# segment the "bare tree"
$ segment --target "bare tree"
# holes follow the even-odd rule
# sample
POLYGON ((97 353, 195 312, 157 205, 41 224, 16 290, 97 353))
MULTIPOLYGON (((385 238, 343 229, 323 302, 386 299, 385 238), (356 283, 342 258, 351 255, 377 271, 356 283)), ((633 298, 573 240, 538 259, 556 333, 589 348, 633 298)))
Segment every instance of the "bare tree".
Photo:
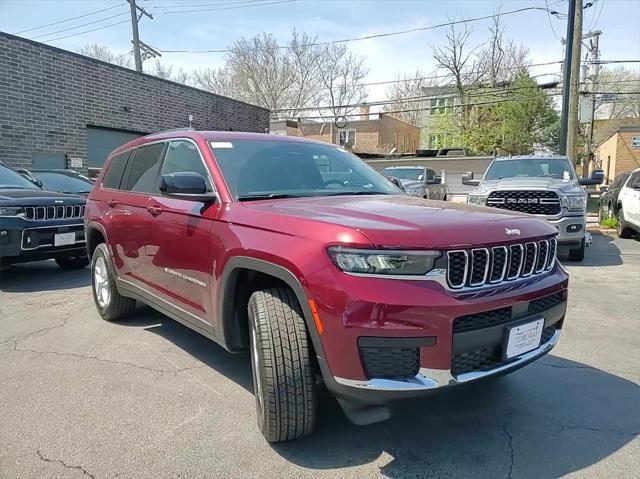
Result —
POLYGON ((603 69, 600 73, 599 78, 598 91, 605 94, 597 96, 596 108, 595 113, 597 118, 601 119, 640 118, 640 72, 631 70, 622 66, 612 69, 603 69))
POLYGON ((127 68, 132 68, 133 64, 130 52, 124 54, 118 55, 112 52, 108 47, 94 43, 95 44, 85 44, 77 50, 77 53, 93 58, 127 68))
POLYGON ((185 71, 181 68, 175 69, 173 65, 168 65, 161 62, 160 60, 156 59, 152 65, 151 69, 147 72, 150 74, 157 77, 185 84, 189 83, 190 79, 190 75, 185 71))
POLYGON ((334 118, 346 115, 354 111, 357 105, 363 102, 367 96, 367 91, 361 81, 368 75, 368 69, 364 63, 364 58, 348 51, 348 47, 344 44, 332 44, 326 46, 321 50, 317 60, 318 65, 319 81, 322 89, 319 95, 325 104, 330 107, 330 111, 334 118))
MULTIPOLYGON (((396 81, 386 88, 386 94, 388 99, 394 102, 384 106, 382 110, 387 111, 414 109, 420 109, 426 106, 426 101, 416 101, 411 99, 414 98, 424 96, 424 88, 437 86, 435 79, 425 78, 425 75, 420 70, 416 70, 413 74, 404 73, 396 77, 396 81)), ((421 110, 396 113, 391 115, 397 118, 408 123, 418 126, 422 126, 427 111, 421 110)))

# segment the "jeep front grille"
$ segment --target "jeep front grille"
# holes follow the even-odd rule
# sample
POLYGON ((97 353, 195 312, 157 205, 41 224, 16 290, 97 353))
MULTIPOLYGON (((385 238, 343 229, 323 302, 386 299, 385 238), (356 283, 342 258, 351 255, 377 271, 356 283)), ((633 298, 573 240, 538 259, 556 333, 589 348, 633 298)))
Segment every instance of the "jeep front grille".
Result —
POLYGON ((447 281, 449 286, 454 289, 479 287, 488 284, 495 284, 541 274, 549 270, 553 267, 556 257, 557 243, 556 238, 490 248, 478 248, 466 250, 456 250, 447 252, 447 281))
POLYGON ((552 191, 515 191, 496 191, 490 194, 487 200, 487 206, 527 213, 539 215, 558 215, 561 211, 561 204, 558 195, 552 191))
POLYGON ((57 206, 29 206, 25 207, 25 218, 32 221, 45 220, 58 220, 65 219, 84 218, 85 205, 59 205, 57 206))

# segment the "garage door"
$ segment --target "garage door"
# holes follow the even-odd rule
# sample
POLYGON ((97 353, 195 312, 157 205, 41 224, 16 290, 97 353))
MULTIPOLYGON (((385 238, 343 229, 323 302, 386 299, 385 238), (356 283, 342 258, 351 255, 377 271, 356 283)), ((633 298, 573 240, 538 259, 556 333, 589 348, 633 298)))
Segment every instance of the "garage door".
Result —
POLYGON ((47 153, 33 153, 33 168, 38 169, 66 169, 66 158, 65 154, 47 153))
POLYGON ((125 143, 133 139, 143 136, 141 133, 109 129, 105 128, 87 127, 87 167, 94 169, 102 168, 107 157, 113 150, 125 143))

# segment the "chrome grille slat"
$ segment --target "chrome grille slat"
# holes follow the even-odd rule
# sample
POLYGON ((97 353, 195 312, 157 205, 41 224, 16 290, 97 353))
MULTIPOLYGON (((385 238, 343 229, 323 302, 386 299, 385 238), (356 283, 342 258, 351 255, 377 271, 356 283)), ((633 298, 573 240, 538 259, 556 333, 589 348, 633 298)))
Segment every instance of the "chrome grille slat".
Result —
POLYGON ((512 244, 508 246, 498 246, 490 248, 475 248, 467 250, 453 250, 447 252, 447 283, 451 289, 476 288, 487 285, 495 285, 503 282, 526 278, 544 273, 552 268, 555 262, 557 251, 557 240, 553 238, 531 242, 512 244))
POLYGON ((29 221, 55 220, 70 219, 80 219, 84 217, 85 205, 67 205, 65 206, 25 206, 25 219, 29 221))

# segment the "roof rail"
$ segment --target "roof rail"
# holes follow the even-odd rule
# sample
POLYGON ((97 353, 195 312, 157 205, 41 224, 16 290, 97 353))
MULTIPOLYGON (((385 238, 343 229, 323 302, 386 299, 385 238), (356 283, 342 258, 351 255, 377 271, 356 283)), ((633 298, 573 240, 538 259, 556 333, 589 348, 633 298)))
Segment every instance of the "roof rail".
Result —
POLYGON ((192 127, 180 127, 182 128, 177 128, 160 131, 145 135, 145 138, 150 138, 164 134, 173 132, 188 131, 196 131, 196 129, 192 127))

